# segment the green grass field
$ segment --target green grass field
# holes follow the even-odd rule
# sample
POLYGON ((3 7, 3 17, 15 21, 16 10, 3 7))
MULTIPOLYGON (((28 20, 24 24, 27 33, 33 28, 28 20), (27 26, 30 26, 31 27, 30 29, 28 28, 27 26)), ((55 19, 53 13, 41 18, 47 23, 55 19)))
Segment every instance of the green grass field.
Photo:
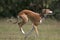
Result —
MULTIPOLYGON (((49 19, 45 20, 44 19, 43 23, 38 26, 39 33, 39 37, 35 38, 34 35, 35 33, 33 31, 33 33, 29 35, 28 40, 60 40, 60 22, 55 21, 57 20, 52 20, 49 19)), ((7 23, 7 21, 5 20, 0 20, 0 40, 24 40, 24 35, 22 35, 22 34, 19 30, 19 28, 17 24, 7 23)), ((32 28, 31 23, 32 22, 28 23, 25 25, 23 27, 26 32, 30 30, 32 28)))

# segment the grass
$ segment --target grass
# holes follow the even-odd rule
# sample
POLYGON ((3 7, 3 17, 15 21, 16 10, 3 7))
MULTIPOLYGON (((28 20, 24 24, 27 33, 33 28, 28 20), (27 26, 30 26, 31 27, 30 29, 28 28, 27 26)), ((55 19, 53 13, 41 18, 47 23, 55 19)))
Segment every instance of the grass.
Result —
MULTIPOLYGON (((57 20, 46 19, 48 20, 44 20, 43 23, 38 26, 39 33, 39 37, 35 38, 34 35, 36 33, 33 32, 30 36, 29 34, 28 40, 60 40, 60 22, 55 21, 57 20)), ((22 35, 22 34, 19 30, 19 28, 17 24, 7 23, 8 22, 4 19, 5 20, 0 20, 0 40, 24 40, 24 35, 22 35)), ((28 23, 25 25, 23 27, 26 32, 30 30, 31 28, 31 23, 32 22, 28 23)))

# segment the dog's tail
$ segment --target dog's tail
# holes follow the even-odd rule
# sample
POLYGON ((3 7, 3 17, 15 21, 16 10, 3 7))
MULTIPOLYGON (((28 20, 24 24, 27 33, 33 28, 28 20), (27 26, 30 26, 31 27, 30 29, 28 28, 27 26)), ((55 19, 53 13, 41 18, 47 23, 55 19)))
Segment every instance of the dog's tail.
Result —
POLYGON ((16 22, 12 23, 14 24, 19 23, 20 17, 18 16, 17 15, 16 22))

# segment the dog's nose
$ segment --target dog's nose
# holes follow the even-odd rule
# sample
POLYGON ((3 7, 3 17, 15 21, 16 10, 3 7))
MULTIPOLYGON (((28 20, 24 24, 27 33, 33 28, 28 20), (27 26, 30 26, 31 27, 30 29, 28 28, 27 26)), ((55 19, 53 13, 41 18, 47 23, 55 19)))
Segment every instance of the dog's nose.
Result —
POLYGON ((50 13, 53 13, 53 11, 50 11, 50 13))

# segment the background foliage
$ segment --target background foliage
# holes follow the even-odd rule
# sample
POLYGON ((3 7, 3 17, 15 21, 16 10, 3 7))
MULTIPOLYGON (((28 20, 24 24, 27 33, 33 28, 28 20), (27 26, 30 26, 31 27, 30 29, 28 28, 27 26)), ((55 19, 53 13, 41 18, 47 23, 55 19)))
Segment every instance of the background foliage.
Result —
POLYGON ((18 12, 24 9, 29 9, 33 11, 38 12, 40 13, 42 8, 50 8, 50 9, 54 11, 52 12, 54 12, 52 16, 56 19, 60 20, 60 0, 0 0, 0 17, 4 17, 2 18, 7 17, 15 16, 19 13, 18 12))

